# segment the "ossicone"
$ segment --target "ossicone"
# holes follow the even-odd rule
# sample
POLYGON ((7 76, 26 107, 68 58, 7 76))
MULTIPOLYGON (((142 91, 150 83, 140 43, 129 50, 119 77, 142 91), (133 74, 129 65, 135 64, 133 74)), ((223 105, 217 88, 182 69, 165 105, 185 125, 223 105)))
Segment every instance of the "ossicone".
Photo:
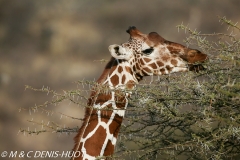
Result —
POLYGON ((132 30, 136 30, 137 28, 134 26, 129 26, 129 28, 125 31, 130 34, 130 33, 132 30))

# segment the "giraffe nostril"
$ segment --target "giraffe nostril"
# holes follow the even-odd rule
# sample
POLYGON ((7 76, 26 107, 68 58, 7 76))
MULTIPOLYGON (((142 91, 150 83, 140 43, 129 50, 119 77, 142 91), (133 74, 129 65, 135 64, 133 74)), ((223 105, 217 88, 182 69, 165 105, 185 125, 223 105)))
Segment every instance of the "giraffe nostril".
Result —
POLYGON ((114 47, 115 53, 119 54, 118 50, 119 52, 119 46, 115 46, 117 47, 114 47))

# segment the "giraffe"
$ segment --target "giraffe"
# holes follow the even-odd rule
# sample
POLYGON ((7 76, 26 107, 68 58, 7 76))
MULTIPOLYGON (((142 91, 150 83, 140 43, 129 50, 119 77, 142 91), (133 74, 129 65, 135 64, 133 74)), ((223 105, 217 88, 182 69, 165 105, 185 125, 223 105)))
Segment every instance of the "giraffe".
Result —
POLYGON ((207 55, 197 50, 186 47, 180 44, 168 41, 161 37, 158 33, 154 32, 147 34, 142 33, 135 27, 133 26, 128 28, 127 33, 129 33, 130 37, 129 41, 120 45, 115 44, 109 46, 109 50, 112 56, 100 77, 97 81, 97 85, 93 87, 92 92, 88 101, 88 106, 92 106, 86 108, 84 120, 82 125, 78 133, 75 138, 75 145, 73 151, 80 151, 80 156, 74 159, 89 159, 87 160, 95 159, 96 157, 105 159, 107 156, 111 156, 114 152, 114 148, 120 128, 128 103, 128 99, 136 84, 145 76, 169 74, 174 72, 197 71, 204 69, 201 63, 207 59, 207 55), (194 64, 196 62, 199 64, 194 64))

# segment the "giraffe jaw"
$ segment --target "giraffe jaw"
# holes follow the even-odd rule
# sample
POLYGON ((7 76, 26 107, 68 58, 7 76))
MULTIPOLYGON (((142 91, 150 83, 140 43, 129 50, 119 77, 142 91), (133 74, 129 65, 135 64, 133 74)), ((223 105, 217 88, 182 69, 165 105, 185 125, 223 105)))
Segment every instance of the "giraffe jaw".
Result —
POLYGON ((126 49, 119 45, 115 44, 114 45, 110 45, 108 48, 112 56, 117 59, 121 59, 128 60, 132 57, 130 53, 129 55, 127 51, 126 50, 126 49))

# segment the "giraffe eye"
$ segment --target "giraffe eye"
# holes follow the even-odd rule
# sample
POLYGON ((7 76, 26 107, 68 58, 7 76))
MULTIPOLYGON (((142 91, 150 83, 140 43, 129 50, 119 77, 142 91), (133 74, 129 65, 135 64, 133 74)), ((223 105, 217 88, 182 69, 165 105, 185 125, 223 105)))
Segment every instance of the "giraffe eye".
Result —
POLYGON ((151 46, 151 48, 146 49, 142 51, 144 54, 150 55, 153 51, 154 50, 151 46))

